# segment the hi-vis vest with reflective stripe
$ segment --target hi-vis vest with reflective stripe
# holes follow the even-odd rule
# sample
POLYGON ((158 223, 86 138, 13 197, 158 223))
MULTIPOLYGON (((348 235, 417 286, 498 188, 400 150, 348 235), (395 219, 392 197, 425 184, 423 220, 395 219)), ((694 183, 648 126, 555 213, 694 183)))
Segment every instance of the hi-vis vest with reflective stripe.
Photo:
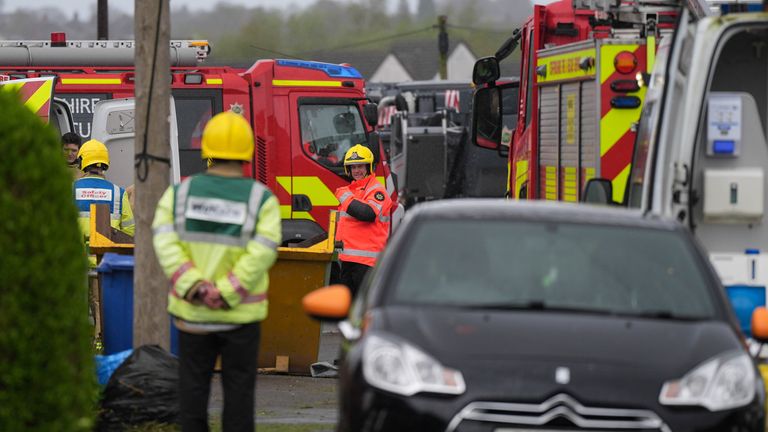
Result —
POLYGON ((369 176, 361 180, 352 182, 349 187, 351 192, 340 197, 339 215, 336 239, 343 242, 343 249, 339 255, 339 261, 353 262, 371 266, 375 265, 378 256, 385 246, 389 235, 390 227, 391 200, 385 189, 374 176, 369 176), (369 206, 374 210, 375 218, 373 222, 361 221, 345 213, 353 199, 356 199, 369 206))
POLYGON ((171 314, 186 321, 201 323, 228 323, 241 324, 263 320, 267 315, 268 270, 276 259, 276 248, 281 239, 279 208, 277 200, 265 186, 250 179, 225 177, 203 174, 190 177, 177 186, 169 188, 159 202, 153 225, 156 255, 171 283, 168 309, 171 314), (215 310, 188 302, 185 298, 192 286, 199 280, 206 280, 215 284, 230 308, 215 310))
POLYGON ((181 183, 176 191, 174 208, 175 220, 175 229, 182 241, 211 243, 243 247, 252 239, 256 224, 259 209, 262 202, 270 193, 265 187, 251 180, 243 178, 227 178, 207 175, 191 178, 181 183))
POLYGON ((76 205, 79 211, 79 221, 82 231, 87 238, 90 233, 90 204, 109 204, 111 225, 131 235, 134 235, 135 227, 132 211, 124 190, 116 185, 99 176, 86 176, 75 181, 73 185, 73 193, 76 205))

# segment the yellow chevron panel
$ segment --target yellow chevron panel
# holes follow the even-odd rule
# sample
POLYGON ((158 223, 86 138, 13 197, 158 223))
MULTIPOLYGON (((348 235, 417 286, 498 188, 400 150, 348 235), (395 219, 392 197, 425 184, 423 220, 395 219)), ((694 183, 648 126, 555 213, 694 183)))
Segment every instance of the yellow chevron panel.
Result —
POLYGON ((47 102, 51 99, 52 93, 52 80, 47 80, 42 84, 28 100, 23 103, 34 113, 37 113, 45 104, 47 102))
MULTIPOLYGON (((640 115, 642 108, 642 103, 638 108, 630 109, 623 109, 613 108, 600 120, 600 153, 601 157, 607 153, 613 146, 625 133, 631 129, 634 123, 639 121, 640 115)), ((631 93, 632 96, 638 96, 643 102, 646 92, 646 87, 642 87, 640 91, 631 93)))
POLYGON ((629 164, 610 182, 612 183, 613 197, 613 201, 621 202, 623 199, 628 177, 630 172, 631 164, 629 164))

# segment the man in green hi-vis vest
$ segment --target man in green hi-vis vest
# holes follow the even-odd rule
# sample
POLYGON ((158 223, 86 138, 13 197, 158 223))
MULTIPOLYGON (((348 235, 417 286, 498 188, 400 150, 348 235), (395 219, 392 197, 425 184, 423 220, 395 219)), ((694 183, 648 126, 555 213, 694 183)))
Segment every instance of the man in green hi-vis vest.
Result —
POLYGON ((281 221, 277 198, 262 184, 243 176, 243 163, 252 161, 254 148, 253 130, 241 115, 226 111, 213 117, 205 127, 202 138, 202 158, 210 161, 206 173, 192 176, 165 192, 158 204, 153 224, 155 252, 170 282, 168 311, 175 317, 175 323, 179 330, 181 431, 208 431, 207 413, 211 379, 217 356, 221 356, 224 405, 222 420, 224 432, 255 430, 254 405, 256 370, 261 321, 267 317, 268 271, 277 258, 277 247, 281 240, 281 221))

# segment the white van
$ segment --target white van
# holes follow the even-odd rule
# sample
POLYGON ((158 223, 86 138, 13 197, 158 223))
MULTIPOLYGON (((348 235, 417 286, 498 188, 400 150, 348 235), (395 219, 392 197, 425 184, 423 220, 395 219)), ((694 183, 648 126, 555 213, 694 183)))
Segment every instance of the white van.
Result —
MULTIPOLYGON (((651 77, 638 77, 650 82, 639 127, 625 205, 650 213, 674 218, 689 227, 706 249, 723 283, 729 291, 745 288, 751 298, 732 295, 748 304, 733 304, 745 329, 752 307, 766 304, 765 292, 768 285, 768 219, 765 212, 766 172, 768 165, 768 145, 766 141, 768 118, 768 13, 746 11, 763 9, 761 3, 720 5, 715 8, 704 2, 690 0, 682 12, 679 26, 673 39, 664 41, 660 48, 657 64, 651 77), (726 13, 737 8, 739 13, 726 13)), ((610 184, 597 178, 587 186, 588 201, 608 201, 610 184)))

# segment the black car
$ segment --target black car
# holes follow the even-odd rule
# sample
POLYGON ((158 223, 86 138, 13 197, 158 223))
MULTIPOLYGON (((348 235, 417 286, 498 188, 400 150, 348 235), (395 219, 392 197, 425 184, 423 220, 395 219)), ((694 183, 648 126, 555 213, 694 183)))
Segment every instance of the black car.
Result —
MULTIPOLYGON (((411 210, 353 303, 348 319, 339 323, 346 340, 339 385, 341 431, 498 431, 764 431, 764 384, 741 335, 723 289, 705 255, 687 231, 675 222, 648 218, 632 212, 558 203, 522 203, 486 200, 437 201, 411 210)), ((330 318, 343 316, 349 306, 337 301, 345 287, 328 287, 311 295, 304 308, 311 314, 330 318)))

